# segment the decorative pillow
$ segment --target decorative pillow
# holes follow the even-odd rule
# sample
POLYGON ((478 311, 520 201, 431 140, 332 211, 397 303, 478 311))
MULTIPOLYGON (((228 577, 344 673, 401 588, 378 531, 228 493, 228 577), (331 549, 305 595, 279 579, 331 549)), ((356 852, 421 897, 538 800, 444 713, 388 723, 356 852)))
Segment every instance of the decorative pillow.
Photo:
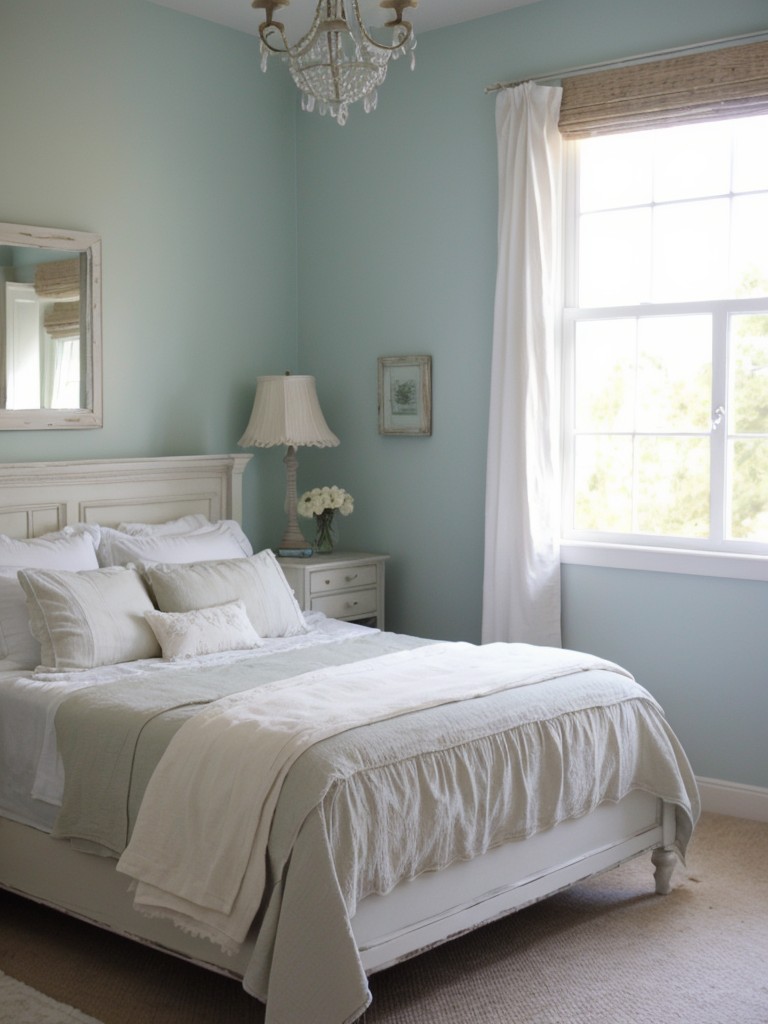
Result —
POLYGON ((176 564, 219 559, 240 558, 253 554, 252 547, 240 527, 233 521, 222 521, 212 525, 181 534, 153 534, 134 536, 109 528, 102 528, 98 556, 101 566, 125 565, 131 563, 172 563, 176 564))
POLYGON ((40 663, 40 643, 32 636, 25 594, 17 578, 18 569, 14 568, 0 569, 0 671, 17 669, 22 670, 31 670, 40 663))
POLYGON ((159 657, 161 652, 154 633, 143 616, 154 607, 139 573, 133 568, 113 567, 82 572, 61 572, 31 569, 19 571, 18 579, 26 595, 32 633, 41 645, 41 667, 47 671, 74 671, 147 658, 159 657))
POLYGON ((163 659, 177 661, 203 655, 228 651, 252 649, 262 645, 262 641, 252 625, 242 601, 238 600, 226 604, 185 612, 171 612, 151 611, 145 613, 145 617, 161 646, 163 659))
POLYGON ((17 539, 0 533, 0 567, 33 568, 40 568, 77 571, 98 568, 96 549, 99 543, 100 530, 98 526, 87 524, 78 524, 39 537, 27 539, 17 539))
POLYGON ((187 533, 198 529, 213 526, 211 522, 204 514, 190 514, 176 519, 157 524, 139 523, 120 523, 117 528, 121 532, 136 536, 175 534, 187 533))
POLYGON ((159 609, 165 612, 184 612, 242 599, 250 620, 260 637, 279 637, 297 635, 309 631, 292 590, 271 550, 265 550, 248 558, 202 562, 182 565, 162 564, 145 567, 144 574, 159 609))

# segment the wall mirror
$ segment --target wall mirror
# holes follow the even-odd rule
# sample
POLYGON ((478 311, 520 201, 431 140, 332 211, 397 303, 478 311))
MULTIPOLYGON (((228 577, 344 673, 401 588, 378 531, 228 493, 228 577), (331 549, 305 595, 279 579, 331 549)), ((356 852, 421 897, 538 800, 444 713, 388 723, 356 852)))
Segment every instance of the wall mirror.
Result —
POLYGON ((67 429, 102 427, 101 334, 101 237, 90 233, 0 223, 0 430, 67 429))

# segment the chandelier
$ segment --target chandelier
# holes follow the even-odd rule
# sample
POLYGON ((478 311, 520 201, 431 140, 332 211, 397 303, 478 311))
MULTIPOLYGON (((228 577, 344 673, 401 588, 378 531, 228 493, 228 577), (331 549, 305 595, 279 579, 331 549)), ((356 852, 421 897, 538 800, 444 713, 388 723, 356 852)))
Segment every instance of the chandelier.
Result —
POLYGON ((363 24, 358 0, 319 0, 313 21, 307 33, 292 46, 288 44, 283 23, 272 20, 275 9, 286 6, 290 0, 252 0, 252 7, 265 10, 266 18, 259 27, 262 57, 261 68, 266 72, 270 54, 276 54, 287 61, 292 78, 302 94, 302 109, 309 112, 317 109, 320 114, 328 114, 341 125, 346 124, 350 104, 361 100, 366 113, 375 110, 377 102, 377 89, 385 80, 389 60, 410 52, 412 69, 415 62, 414 50, 416 43, 411 23, 402 18, 404 8, 417 6, 418 0, 380 0, 380 7, 394 11, 394 17, 384 25, 391 30, 391 43, 376 41, 363 24))

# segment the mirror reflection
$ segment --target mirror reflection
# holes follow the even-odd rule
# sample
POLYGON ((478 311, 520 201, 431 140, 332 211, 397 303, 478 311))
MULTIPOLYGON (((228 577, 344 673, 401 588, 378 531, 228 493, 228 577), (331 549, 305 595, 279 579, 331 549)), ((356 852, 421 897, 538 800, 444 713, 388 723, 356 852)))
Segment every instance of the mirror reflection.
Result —
POLYGON ((0 224, 0 429, 35 429, 101 426, 100 375, 100 239, 90 234, 0 224))

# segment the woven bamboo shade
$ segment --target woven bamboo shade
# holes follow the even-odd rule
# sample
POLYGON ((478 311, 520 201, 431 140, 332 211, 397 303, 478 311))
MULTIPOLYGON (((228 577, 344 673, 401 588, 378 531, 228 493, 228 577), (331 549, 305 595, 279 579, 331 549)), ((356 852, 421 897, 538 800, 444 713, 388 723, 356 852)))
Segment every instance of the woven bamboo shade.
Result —
POLYGON ((563 91, 559 124, 561 133, 567 138, 576 138, 709 120, 768 113, 768 42, 757 42, 668 59, 643 63, 566 78, 562 82, 563 91))
POLYGON ((80 261, 79 257, 38 264, 35 270, 35 289, 38 295, 45 298, 58 299, 75 298, 79 297, 80 289, 80 261))
POLYGON ((57 339, 77 337, 81 334, 80 307, 80 302, 55 302, 51 308, 46 310, 44 314, 44 324, 46 332, 53 338, 57 339))

